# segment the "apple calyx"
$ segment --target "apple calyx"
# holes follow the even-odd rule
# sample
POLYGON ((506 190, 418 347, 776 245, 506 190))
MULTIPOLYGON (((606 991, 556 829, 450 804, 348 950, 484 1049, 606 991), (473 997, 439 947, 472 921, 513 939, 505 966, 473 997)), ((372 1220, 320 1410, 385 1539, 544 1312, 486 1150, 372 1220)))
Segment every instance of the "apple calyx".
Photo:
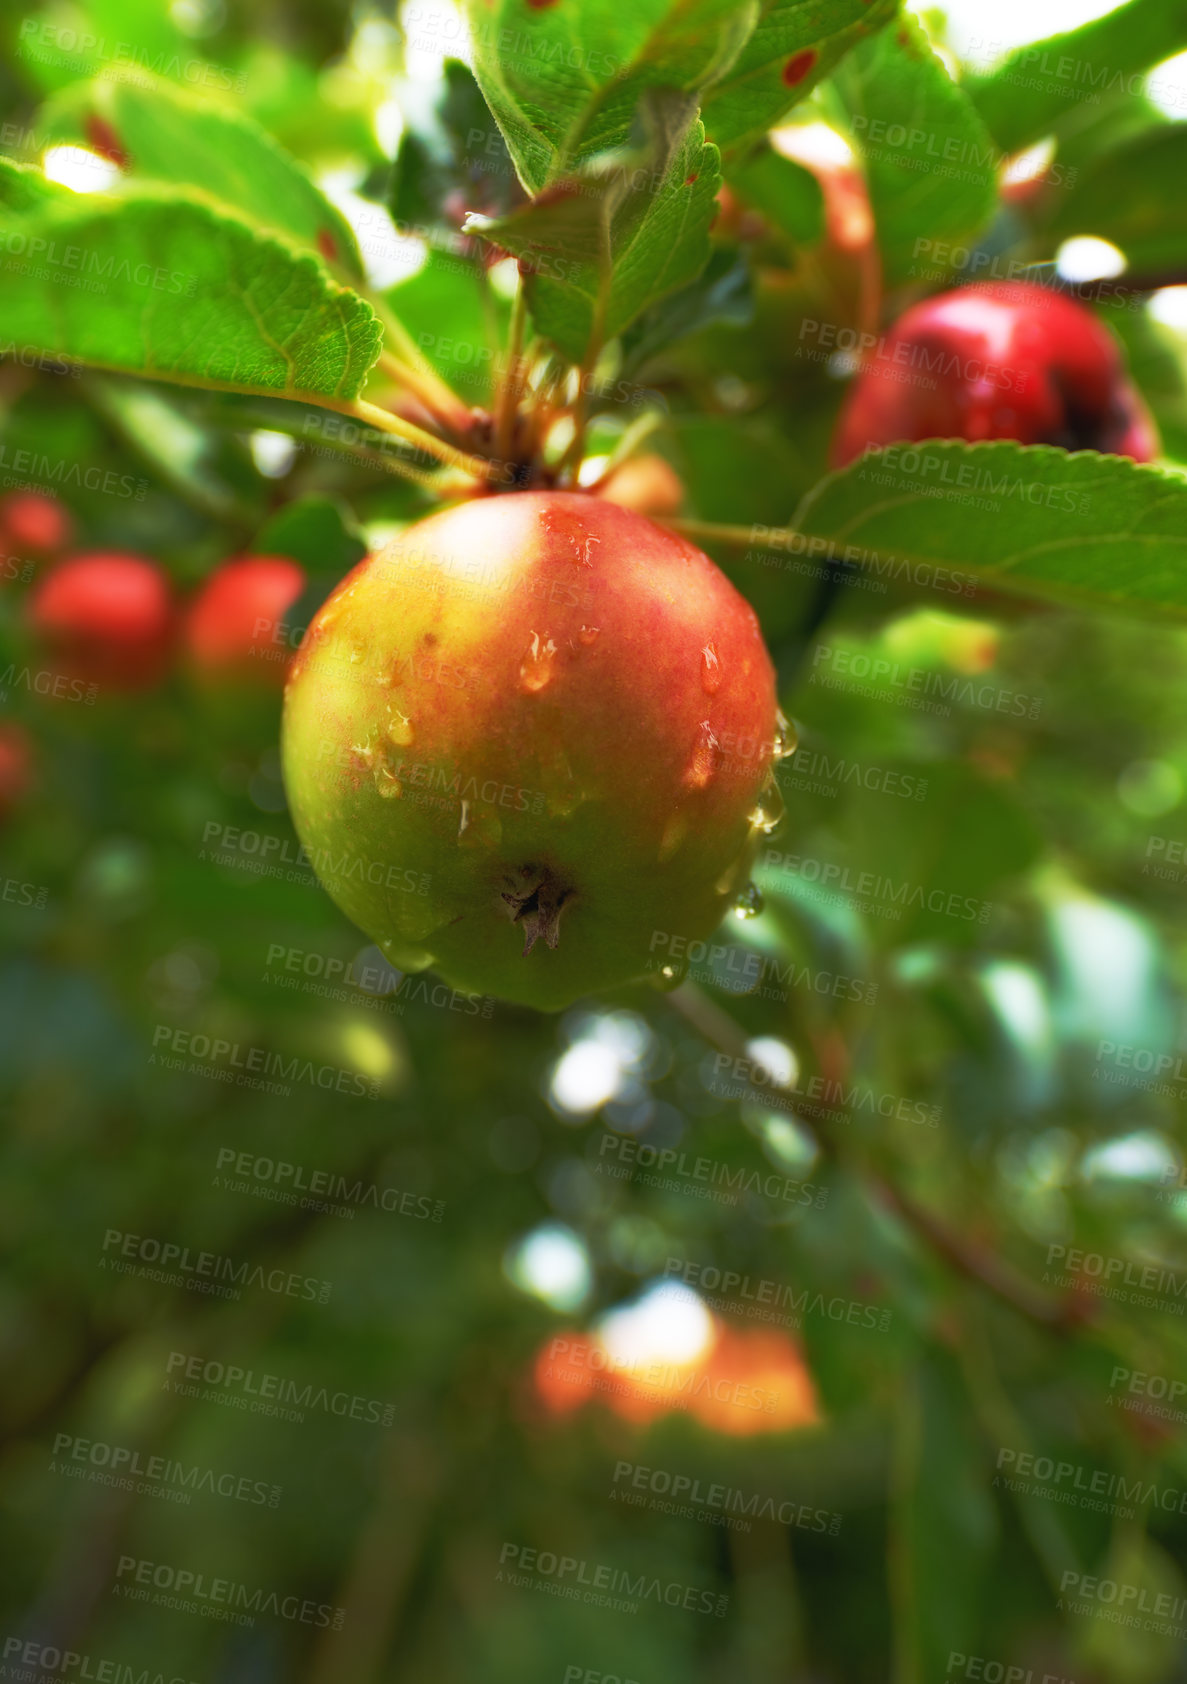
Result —
POLYGON ((522 925, 524 933, 523 957, 527 957, 541 938, 552 951, 558 947, 560 914, 574 897, 574 891, 563 885, 546 866, 526 865, 519 869, 518 879, 509 879, 511 887, 499 896, 510 910, 511 921, 522 925))

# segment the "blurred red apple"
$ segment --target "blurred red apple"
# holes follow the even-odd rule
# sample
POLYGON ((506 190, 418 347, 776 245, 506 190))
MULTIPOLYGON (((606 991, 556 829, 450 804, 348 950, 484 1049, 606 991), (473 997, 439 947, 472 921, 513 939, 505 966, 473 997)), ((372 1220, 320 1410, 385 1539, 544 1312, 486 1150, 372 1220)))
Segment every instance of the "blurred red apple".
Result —
POLYGON ((169 581, 159 566, 150 559, 130 553, 99 551, 75 555, 58 564, 36 587, 28 602, 29 623, 48 654, 72 677, 115 690, 133 691, 149 687, 163 678, 173 646, 174 610, 169 581))
POLYGON ((295 562, 283 556, 248 556, 224 563, 207 579, 191 603, 185 618, 184 639, 189 665, 202 679, 232 684, 245 683, 283 689, 290 648, 283 619, 306 587, 306 572, 295 562))

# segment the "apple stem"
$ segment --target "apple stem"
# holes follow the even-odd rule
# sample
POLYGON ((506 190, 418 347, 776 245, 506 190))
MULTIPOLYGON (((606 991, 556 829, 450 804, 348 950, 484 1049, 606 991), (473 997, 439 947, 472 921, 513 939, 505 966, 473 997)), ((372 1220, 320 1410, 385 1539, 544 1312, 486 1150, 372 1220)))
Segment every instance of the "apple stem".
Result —
POLYGON ((511 315, 506 364, 502 374, 495 407, 494 448, 497 456, 506 459, 512 449, 514 422, 521 391, 521 366, 526 317, 526 300, 522 280, 517 283, 511 315))
POLYGON ((389 351, 381 351, 377 367, 419 399, 431 413, 454 433, 464 435, 471 422, 471 412, 446 383, 437 376, 412 366, 389 351))
POLYGON ((356 399, 349 407, 349 412, 362 421, 378 430, 392 434, 450 466, 461 469, 479 481, 493 478, 501 471, 497 463, 459 450, 430 432, 362 399, 356 399))

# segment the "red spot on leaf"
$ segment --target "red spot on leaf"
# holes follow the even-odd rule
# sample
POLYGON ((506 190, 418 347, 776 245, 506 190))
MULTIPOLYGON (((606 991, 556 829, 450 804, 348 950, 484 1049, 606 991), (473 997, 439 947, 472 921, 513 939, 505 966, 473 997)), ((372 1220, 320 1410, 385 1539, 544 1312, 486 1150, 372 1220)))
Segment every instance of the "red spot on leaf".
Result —
POLYGON ((694 173, 685 178, 685 185, 692 185, 698 180, 698 173, 694 173))
POLYGON ((112 125, 102 117, 92 113, 87 117, 85 127, 86 136, 91 149, 122 168, 126 168, 129 162, 128 155, 120 143, 118 135, 112 125))
POLYGON ((336 262, 338 258, 338 251, 337 244, 332 234, 326 229, 320 229, 317 236, 317 247, 322 256, 329 262, 336 262))
POLYGON ((547 9, 556 3, 556 0, 527 0, 529 7, 534 10, 542 10, 547 9))
POLYGON ((798 84, 809 74, 816 64, 818 55, 815 49, 807 49, 791 57, 783 66, 782 79, 786 86, 792 87, 798 84))

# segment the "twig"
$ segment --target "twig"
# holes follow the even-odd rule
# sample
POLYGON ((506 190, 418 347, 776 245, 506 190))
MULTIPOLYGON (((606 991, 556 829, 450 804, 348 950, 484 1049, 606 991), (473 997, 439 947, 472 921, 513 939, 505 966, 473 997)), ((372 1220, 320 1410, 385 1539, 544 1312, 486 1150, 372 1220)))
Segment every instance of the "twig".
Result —
MULTIPOLYGON (((656 522, 686 536, 740 546, 753 544, 755 540, 755 528, 751 526, 724 524, 693 519, 677 518, 664 518, 656 522)), ((780 538, 792 538, 800 535, 789 528, 777 529, 780 538)), ((763 528, 765 539, 775 536, 775 530, 763 528)))
MULTIPOLYGON (((865 1181, 869 1190, 885 1203, 956 1272, 974 1282, 1025 1317, 1055 1333, 1068 1334, 1088 1319, 1084 1309, 1074 1300, 1064 1305, 1050 1298, 988 1250, 948 1226, 945 1222, 873 1167, 858 1160, 852 1150, 843 1150, 836 1135, 828 1131, 821 1142, 830 1155, 841 1159, 865 1181)), ((694 984, 686 981, 667 998, 709 1042, 733 1058, 748 1056, 749 1036, 729 1013, 694 984)))

